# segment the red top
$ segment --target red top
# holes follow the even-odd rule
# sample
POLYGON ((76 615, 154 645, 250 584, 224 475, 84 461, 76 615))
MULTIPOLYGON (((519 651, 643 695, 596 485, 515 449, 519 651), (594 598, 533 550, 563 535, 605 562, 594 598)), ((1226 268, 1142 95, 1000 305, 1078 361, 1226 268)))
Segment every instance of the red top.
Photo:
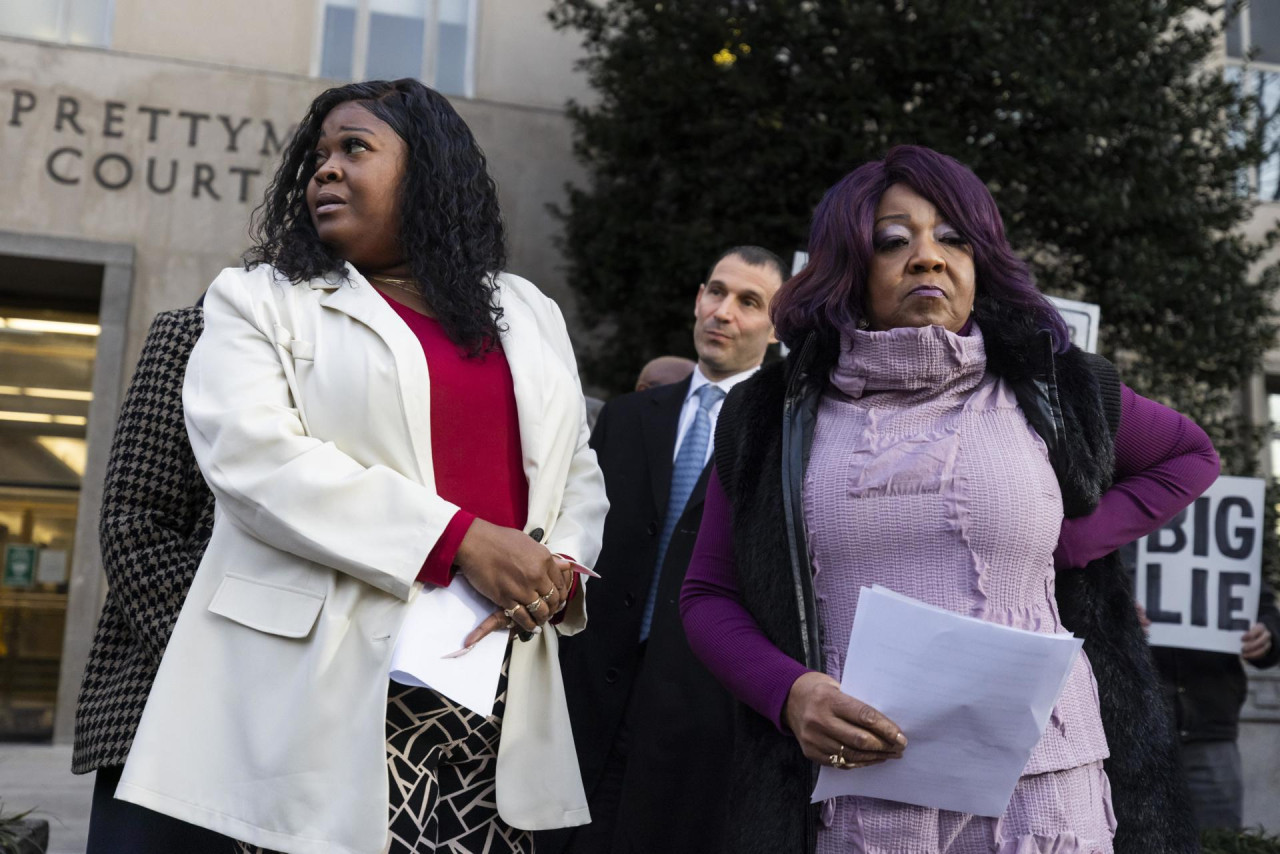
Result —
POLYGON ((505 354, 500 348, 473 359, 450 341, 440 324, 434 320, 382 295, 414 334, 424 348, 430 380, 431 453, 437 494, 460 507, 429 554, 417 580, 443 587, 451 581, 451 568, 458 549, 472 521, 477 517, 496 525, 523 530, 528 514, 528 483, 523 470, 523 458, 513 380, 505 354))

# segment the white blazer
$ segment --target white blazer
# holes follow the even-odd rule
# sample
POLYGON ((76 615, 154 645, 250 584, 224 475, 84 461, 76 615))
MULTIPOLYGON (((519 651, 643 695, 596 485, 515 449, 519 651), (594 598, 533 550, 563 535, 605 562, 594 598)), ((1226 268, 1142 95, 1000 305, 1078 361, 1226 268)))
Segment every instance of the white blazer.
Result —
MULTIPOLYGON (((213 534, 167 648, 115 796, 256 845, 296 854, 379 854, 387 843, 388 788, 383 731, 390 657, 424 560, 457 508, 435 493, 431 454, 429 377, 423 350, 413 333, 356 270, 296 286, 266 266, 224 269, 205 296, 205 330, 191 355, 183 401, 194 454, 217 499, 213 534)), ((524 279, 503 273, 496 281, 506 331, 500 336, 513 378, 530 503, 526 531, 543 528, 546 547, 592 566, 599 552, 608 500, 589 436, 574 355, 559 308, 524 279)), ((513 645, 505 716, 497 761, 497 811, 513 827, 538 830, 589 822, 559 671, 556 630, 513 645)), ((558 631, 573 634, 585 625, 584 595, 578 595, 558 631)))

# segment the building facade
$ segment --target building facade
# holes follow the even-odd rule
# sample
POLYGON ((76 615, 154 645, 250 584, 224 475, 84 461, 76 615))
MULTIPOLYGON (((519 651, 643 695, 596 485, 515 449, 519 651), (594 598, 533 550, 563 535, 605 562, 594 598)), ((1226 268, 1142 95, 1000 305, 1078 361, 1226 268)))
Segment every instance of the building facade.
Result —
POLYGON ((587 92, 573 68, 577 42, 550 27, 546 3, 523 0, 123 0, 33 0, 0 6, 0 147, 10 180, 7 202, 0 205, 0 562, 0 739, 70 739, 78 687, 105 589, 96 531, 102 482, 118 407, 154 314, 193 303, 223 267, 236 264, 249 243, 248 226, 291 130, 315 95, 337 81, 416 76, 449 95, 488 155, 509 231, 509 269, 536 282, 573 316, 553 239, 557 224, 547 209, 576 175, 564 102, 587 92))

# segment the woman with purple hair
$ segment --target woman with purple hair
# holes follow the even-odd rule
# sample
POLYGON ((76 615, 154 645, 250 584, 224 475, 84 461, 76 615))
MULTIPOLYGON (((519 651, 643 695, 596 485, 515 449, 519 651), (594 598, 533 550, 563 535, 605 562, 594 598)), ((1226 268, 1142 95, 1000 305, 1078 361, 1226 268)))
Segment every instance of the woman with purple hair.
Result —
POLYGON ((1218 458, 1206 435, 1192 421, 1125 388, 1111 363, 1073 347, 1063 320, 1008 244, 997 207, 981 180, 956 160, 923 147, 902 146, 850 173, 827 193, 814 214, 808 266, 780 290, 771 308, 778 335, 792 350, 786 361, 765 368, 728 397, 719 419, 715 471, 680 605, 691 648, 741 702, 727 850, 738 852, 867 852, 871 854, 1092 854, 1199 851, 1178 766, 1176 742, 1116 548, 1159 528, 1207 487, 1218 474, 1218 458), (875 584, 961 614, 1040 633, 1075 633, 1085 644, 1002 817, 990 818, 865 797, 841 797, 810 807, 809 797, 819 765, 856 769, 901 758, 911 737, 878 710, 839 690, 859 588, 875 584))

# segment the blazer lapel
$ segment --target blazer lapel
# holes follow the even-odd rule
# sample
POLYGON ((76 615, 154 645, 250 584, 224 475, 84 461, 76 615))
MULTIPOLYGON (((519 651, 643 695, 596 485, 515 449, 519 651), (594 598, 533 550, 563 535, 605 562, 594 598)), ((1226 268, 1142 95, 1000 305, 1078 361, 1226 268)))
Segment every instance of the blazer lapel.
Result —
POLYGON ((503 325, 505 329, 501 335, 501 342, 512 376, 518 417, 524 468, 530 491, 530 519, 535 518, 537 477, 547 438, 542 428, 544 399, 543 386, 548 380, 544 373, 543 330, 532 310, 499 279, 498 301, 503 310, 503 325))
POLYGON ((345 283, 333 276, 312 280, 310 287, 329 291, 320 299, 323 306, 344 313, 368 327, 382 339, 392 354, 406 421, 420 480, 424 485, 434 488, 430 426, 430 379, 425 356, 421 344, 412 331, 358 271, 348 263, 347 268, 348 279, 345 283))
POLYGON ((663 387, 654 392, 642 414, 642 432, 655 509, 660 519, 666 514, 680 415, 691 381, 687 379, 682 382, 663 387))

